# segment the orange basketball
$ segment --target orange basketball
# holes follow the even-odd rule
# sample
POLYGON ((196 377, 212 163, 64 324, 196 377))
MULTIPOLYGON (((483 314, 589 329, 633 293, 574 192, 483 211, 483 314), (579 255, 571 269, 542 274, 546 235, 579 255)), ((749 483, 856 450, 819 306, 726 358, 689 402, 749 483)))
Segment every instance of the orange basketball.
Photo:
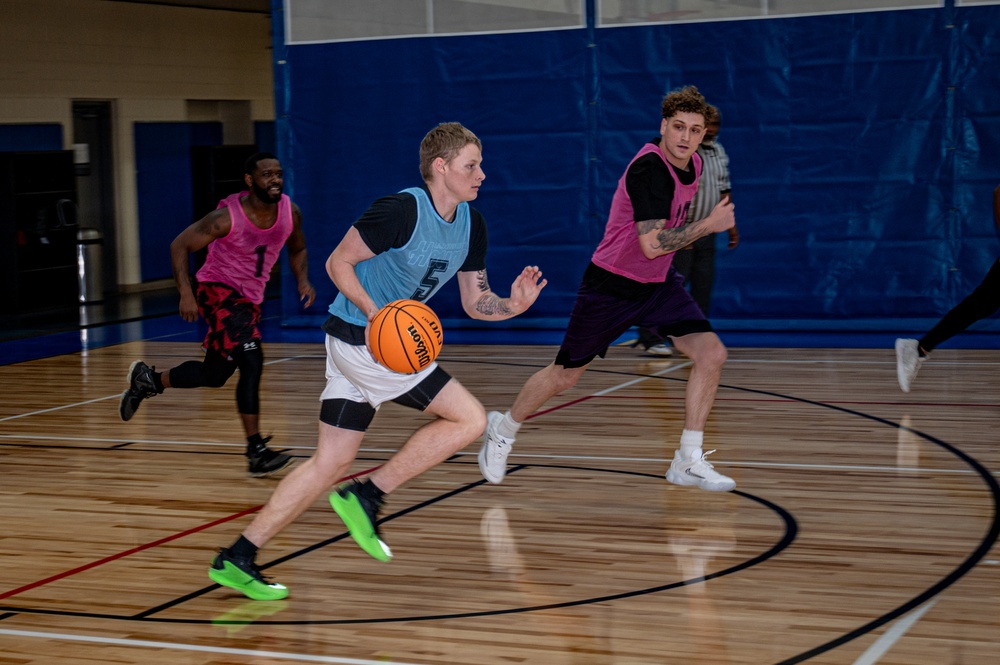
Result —
POLYGON ((401 299, 387 304, 377 312, 370 325, 369 347, 376 360, 388 369, 405 374, 415 373, 429 366, 439 354, 443 341, 443 331, 438 317, 428 306, 415 300, 401 299))

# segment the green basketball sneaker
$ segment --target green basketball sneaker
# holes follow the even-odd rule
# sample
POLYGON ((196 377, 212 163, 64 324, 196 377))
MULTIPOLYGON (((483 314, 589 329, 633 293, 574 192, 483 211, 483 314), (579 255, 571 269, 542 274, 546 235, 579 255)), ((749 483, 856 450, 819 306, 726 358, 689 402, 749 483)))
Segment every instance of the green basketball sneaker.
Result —
POLYGON ((260 572, 256 564, 250 559, 233 557, 228 548, 222 548, 208 571, 208 576, 216 583, 239 591, 253 600, 280 600, 286 598, 290 593, 284 585, 269 582, 260 572))
POLYGON ((340 485, 329 497, 331 505, 347 527, 352 537, 365 552, 379 561, 391 561, 392 553, 389 547, 380 537, 377 521, 377 515, 382 503, 376 504, 359 494, 360 483, 355 480, 340 485))

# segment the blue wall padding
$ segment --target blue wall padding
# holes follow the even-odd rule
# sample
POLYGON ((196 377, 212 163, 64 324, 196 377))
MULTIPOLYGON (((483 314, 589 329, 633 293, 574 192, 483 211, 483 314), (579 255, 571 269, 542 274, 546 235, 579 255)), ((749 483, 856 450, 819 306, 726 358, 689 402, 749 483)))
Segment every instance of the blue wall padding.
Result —
MULTIPOLYGON (((424 133, 438 121, 459 120, 483 139, 486 180, 475 206, 483 212, 490 228, 489 275, 492 287, 504 296, 514 275, 526 264, 538 264, 551 282, 534 308, 508 326, 546 328, 565 324, 582 271, 601 236, 616 181, 640 145, 658 133, 660 99, 671 89, 693 83, 723 112, 721 141, 729 152, 741 247, 731 253, 720 236, 712 318, 734 325, 785 327, 878 328, 905 320, 934 319, 971 292, 1000 253, 991 207, 993 189, 1000 181, 1000 37, 1000 6, 876 12, 812 17, 472 36, 437 37, 294 46, 275 45, 279 151, 290 176, 288 191, 304 211, 312 274, 323 309, 335 293, 322 264, 350 225, 374 198, 418 183, 417 146, 424 133)), ((462 314, 454 283, 430 303, 451 326, 478 327, 462 314)), ((314 323, 317 315, 303 317, 296 298, 284 298, 285 323, 314 323)))
MULTIPOLYGON (((596 237, 586 220, 587 126, 586 52, 579 31, 490 36, 400 40, 295 47, 289 49, 290 78, 295 81, 286 120, 292 129, 290 145, 282 146, 282 159, 291 163, 288 191, 303 210, 313 280, 325 309, 335 292, 322 264, 349 227, 374 199, 420 183, 418 147, 422 136, 439 121, 460 121, 483 140, 486 181, 475 206, 485 215, 489 229, 488 275, 492 286, 505 296, 516 274, 526 265, 540 265, 551 281, 535 314, 565 319, 596 237)), ((431 304, 442 318, 467 319, 461 310, 456 282, 446 286, 431 304)), ((300 310, 297 300, 283 310, 286 317, 297 315, 300 310)))
POLYGON ((12 124, 0 125, 0 152, 42 151, 63 150, 63 129, 60 123, 27 123, 25 124, 12 124))
POLYGON ((254 131, 255 143, 261 152, 269 152, 278 154, 276 130, 274 121, 256 121, 254 124, 254 131))
POLYGON ((222 143, 222 124, 217 122, 178 123, 173 121, 152 123, 135 123, 134 130, 141 270, 142 282, 169 278, 173 275, 169 245, 180 232, 210 210, 193 212, 191 147, 218 145, 222 143))

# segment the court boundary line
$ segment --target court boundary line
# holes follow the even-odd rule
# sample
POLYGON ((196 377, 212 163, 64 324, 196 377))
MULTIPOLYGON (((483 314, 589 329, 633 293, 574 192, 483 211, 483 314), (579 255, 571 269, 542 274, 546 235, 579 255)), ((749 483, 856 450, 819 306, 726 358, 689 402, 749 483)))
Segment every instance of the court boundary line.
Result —
MULTIPOLYGON (((965 575, 986 553, 982 545, 958 568, 909 602, 854 630, 784 661, 781 663, 798 663, 820 654, 828 652, 906 614, 938 594, 965 575)), ((995 508, 998 503, 996 490, 1000 489, 988 471, 973 458, 947 442, 900 425, 890 420, 811 399, 790 397, 767 391, 719 385, 744 392, 778 397, 809 405, 831 409, 848 415, 857 416, 899 429, 909 430, 950 452, 966 462, 986 480, 987 488, 993 490, 995 508)), ((674 371, 675 368, 667 368, 655 374, 643 376, 586 397, 563 404, 555 408, 534 414, 530 417, 537 417, 553 411, 575 405, 594 397, 605 395, 630 385, 674 371)), ((923 614, 917 611, 910 622, 897 621, 887 634, 900 625, 905 625, 900 636, 923 614)), ((995 540, 997 523, 994 519, 993 535, 995 540)), ((164 646, 184 647, 164 642, 164 646)))
MULTIPOLYGON (((898 472, 932 474, 953 474, 966 475, 976 473, 971 469, 965 468, 955 469, 903 466, 786 463, 753 461, 728 461, 719 459, 712 462, 714 466, 725 466, 733 468, 774 468, 887 472, 898 472)), ((226 447, 237 448, 242 451, 246 444, 230 443, 163 441, 159 440, 124 440, 89 437, 64 437, 60 436, 0 434, 0 439, 19 439, 103 442, 116 445, 110 449, 123 450, 118 444, 133 444, 204 447, 226 447)), ((634 457, 582 455, 538 454, 512 452, 508 458, 578 462, 668 463, 671 459, 664 457, 634 457)), ((395 454, 399 448, 371 448, 361 447, 357 452, 368 454, 395 454)), ((296 446, 290 445, 282 448, 288 450, 314 451, 316 446, 296 446)), ((478 451, 463 451, 454 452, 453 457, 477 457, 478 451)), ((174 451, 147 450, 132 448, 133 452, 165 452, 169 454, 174 451)), ((110 450, 105 448, 80 448, 80 450, 110 450)), ((445 462, 453 462, 457 460, 451 459, 445 462)), ((14 446, 19 444, 0 444, 14 446)), ((219 452, 224 455, 229 452, 219 452)))
POLYGON ((256 650, 209 646, 174 642, 168 642, 123 638, 100 637, 89 635, 80 635, 68 633, 54 633, 0 628, 0 635, 69 641, 130 647, 188 651, 268 658, 279 658, 307 662, 329 663, 339 665, 417 665, 412 663, 384 659, 374 660, 273 651, 256 650))
POLYGON ((895 644, 901 638, 921 619, 924 614, 936 604, 937 598, 898 620, 863 653, 852 665, 873 665, 881 660, 882 656, 889 652, 895 644))
MULTIPOLYGON (((170 535, 82 565, 77 567, 22 586, 5 592, 0 592, 0 600, 15 596, 50 583, 64 579, 97 567, 164 544, 205 530, 257 512, 263 508, 265 504, 260 504, 235 513, 170 535)), ((370 473, 379 467, 376 466, 342 478, 337 483, 359 476, 370 473)))
MULTIPOLYGON (((670 366, 649 374, 640 374, 637 378, 564 404, 554 408, 570 406, 581 400, 604 396, 616 391, 652 378, 658 378, 693 365, 691 361, 666 360, 670 366)), ((895 364, 895 361, 829 360, 727 359, 726 364, 829 364, 848 365, 895 364)), ((110 395, 12 415, 0 417, 0 423, 108 400, 120 398, 121 392, 110 395)), ((889 401, 883 402, 856 402, 839 400, 822 404, 887 405, 898 405, 915 407, 929 405, 941 406, 998 407, 996 403, 984 404, 960 404, 932 402, 889 401)), ((478 358, 440 358, 445 361, 464 364, 479 363, 525 366, 510 362, 511 360, 540 362, 538 358, 508 357, 507 362, 497 363, 488 356, 478 358)), ((326 356, 307 354, 294 354, 266 361, 264 366, 304 359, 320 359, 326 356)), ((941 361, 934 364, 956 366, 995 365, 1000 363, 985 361, 941 361)), ((590 372, 614 374, 637 374, 603 367, 593 367, 590 372)), ((766 391, 719 384, 719 388, 775 395, 766 391)), ((741 398, 725 398, 717 395, 714 402, 737 401, 741 398)), ((778 395, 780 401, 804 401, 799 399, 778 395)), ((552 411, 548 409, 529 416, 529 420, 552 411)), ((681 400, 685 397, 665 396, 660 399, 681 400)), ((614 362, 619 359, 612 359, 605 362, 614 362)), ((657 360, 651 356, 649 360, 657 360)))

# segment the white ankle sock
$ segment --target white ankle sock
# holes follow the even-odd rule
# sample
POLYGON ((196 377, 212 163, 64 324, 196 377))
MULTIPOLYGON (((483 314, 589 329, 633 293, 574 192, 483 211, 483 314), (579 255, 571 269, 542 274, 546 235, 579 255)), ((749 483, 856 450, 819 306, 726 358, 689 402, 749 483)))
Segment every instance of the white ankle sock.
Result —
POLYGON ((511 416, 510 411, 506 411, 503 416, 497 427, 497 433, 505 438, 515 438, 521 424, 514 420, 511 416))
POLYGON ((682 458, 689 460, 693 460, 702 457, 703 432, 684 429, 680 441, 680 450, 682 458))

